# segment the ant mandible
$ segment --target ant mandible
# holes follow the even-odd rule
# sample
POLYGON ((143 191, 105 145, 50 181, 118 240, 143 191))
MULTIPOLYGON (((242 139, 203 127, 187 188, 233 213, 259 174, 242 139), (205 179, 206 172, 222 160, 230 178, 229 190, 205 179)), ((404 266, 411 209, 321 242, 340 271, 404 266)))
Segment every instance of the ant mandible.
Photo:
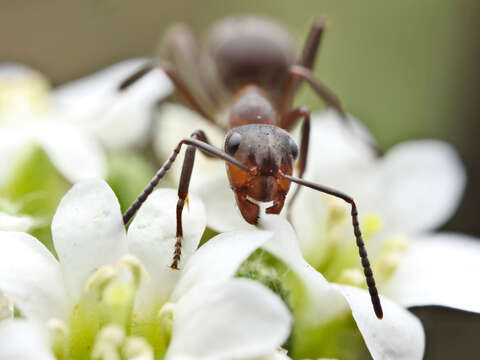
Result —
MULTIPOLYGON (((198 56, 193 36, 184 26, 173 27, 168 33, 170 55, 196 69, 188 69, 203 89, 202 99, 218 108, 222 104, 221 95, 234 99, 230 105, 229 130, 225 137, 224 152, 213 147, 202 130, 197 130, 188 138, 182 139, 172 153, 141 194, 124 214, 123 220, 126 225, 173 164, 183 144, 187 145, 179 185, 176 212, 176 241, 171 268, 177 270, 180 259, 183 235, 182 212, 186 201, 197 147, 206 156, 226 160, 228 177, 242 216, 249 224, 257 224, 260 208, 257 202, 274 202, 265 212, 271 214, 279 214, 283 207, 291 182, 340 198, 350 204, 354 233, 375 314, 380 319, 384 316, 359 225, 357 207, 353 198, 339 191, 304 180, 303 176, 307 162, 310 126, 310 110, 305 107, 292 108, 293 98, 302 81, 306 81, 323 101, 341 114, 345 120, 345 114, 337 97, 315 77, 312 71, 326 22, 322 16, 314 20, 299 60, 295 62, 295 47, 289 33, 282 27, 268 20, 255 17, 233 17, 220 22, 213 27, 207 40, 206 50, 198 56), (288 132, 300 119, 303 119, 300 151, 288 132), (299 177, 293 177, 293 164, 298 155, 299 177)), ((192 109, 215 125, 222 127, 200 104, 193 92, 168 62, 147 64, 120 84, 119 91, 124 90, 153 69, 162 69, 192 109)), ((298 186, 289 207, 298 192, 298 186)))

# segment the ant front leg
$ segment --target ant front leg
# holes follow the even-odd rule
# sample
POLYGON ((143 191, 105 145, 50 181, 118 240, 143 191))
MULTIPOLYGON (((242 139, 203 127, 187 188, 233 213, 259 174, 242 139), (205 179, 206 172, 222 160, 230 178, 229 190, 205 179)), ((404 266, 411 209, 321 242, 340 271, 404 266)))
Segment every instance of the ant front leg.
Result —
POLYGON ((209 112, 215 111, 219 103, 218 95, 218 91, 212 88, 206 78, 207 76, 203 58, 200 53, 198 43, 190 27, 182 23, 177 23, 168 28, 161 42, 158 53, 161 59, 165 59, 172 64, 183 77, 186 82, 190 86, 190 90, 209 112))
POLYGON ((167 75, 181 95, 184 97, 188 104, 193 110, 213 124, 217 125, 213 117, 206 112, 197 100, 182 78, 181 78, 170 64, 164 62, 160 64, 151 63, 144 66, 138 70, 126 79, 119 85, 118 90, 123 91, 125 90, 152 70, 157 69, 162 70, 167 75))
POLYGON ((184 205, 188 200, 188 191, 195 158, 195 152, 198 147, 206 155, 225 160, 246 172, 250 171, 248 167, 229 155, 209 144, 205 132, 198 130, 193 133, 191 137, 181 140, 169 158, 158 171, 143 191, 127 210, 123 216, 123 221, 126 226, 129 222, 168 171, 180 152, 182 144, 188 145, 186 152, 179 185, 178 195, 179 199, 177 203, 176 214, 176 220, 177 224, 175 249, 171 266, 172 269, 178 269, 178 264, 181 257, 181 249, 183 236, 182 215, 184 205))
POLYGON ((201 150, 204 154, 227 161, 244 171, 248 172, 249 168, 234 158, 222 151, 209 144, 208 140, 203 131, 199 130, 192 134, 192 138, 185 138, 181 140, 173 151, 171 155, 150 181, 143 191, 132 204, 123 215, 123 221, 126 226, 151 193, 152 193, 154 189, 169 170, 176 159, 181 149, 181 146, 185 144, 193 146, 201 150))
POLYGON ((183 237, 182 213, 186 201, 188 201, 188 191, 194 164, 196 148, 193 146, 188 146, 185 155, 178 190, 178 200, 176 208, 176 241, 174 247, 175 249, 172 263, 170 267, 178 270, 178 264, 181 258, 181 250, 183 237))
MULTIPOLYGON (((196 152, 196 147, 192 145, 189 145, 186 150, 181 174, 179 182, 178 195, 178 200, 176 208, 176 241, 174 247, 174 252, 172 264, 169 266, 173 269, 178 270, 178 264, 181 258, 181 252, 183 237, 183 232, 182 215, 185 203, 188 202, 188 193, 191 177, 193 170, 196 152)), ((191 136, 192 138, 197 139, 205 143, 210 144, 205 134, 202 130, 196 130, 191 136)), ((215 156, 207 152, 203 151, 205 156, 215 158, 215 156)))
POLYGON ((310 69, 301 65, 292 65, 289 70, 289 76, 286 83, 283 102, 292 102, 296 81, 301 80, 306 81, 320 98, 324 101, 326 105, 333 108, 341 115, 344 120, 346 120, 346 115, 339 99, 331 90, 318 80, 310 69))

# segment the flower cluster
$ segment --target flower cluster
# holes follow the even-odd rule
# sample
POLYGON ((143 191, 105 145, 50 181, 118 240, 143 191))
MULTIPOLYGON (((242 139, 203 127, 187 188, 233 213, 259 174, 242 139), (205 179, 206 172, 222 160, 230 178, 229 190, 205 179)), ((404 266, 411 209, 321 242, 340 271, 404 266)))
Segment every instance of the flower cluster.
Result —
POLYGON ((152 110, 156 101, 171 91, 171 84, 163 73, 156 73, 140 81, 127 91, 120 93, 117 88, 119 82, 144 63, 148 59, 132 59, 114 65, 88 77, 51 89, 47 78, 37 71, 23 65, 12 63, 0 63, 0 230, 16 230, 30 231, 52 249, 48 225, 60 199, 73 183, 90 178, 108 178, 121 198, 122 205, 128 204, 137 194, 153 172, 140 157, 126 151, 144 143, 148 133, 152 110))
MULTIPOLYGON (((46 358, 109 358, 107 354, 115 354, 116 358, 167 358, 246 359, 287 356, 276 351, 291 337, 292 347, 300 340, 302 329, 326 329, 335 321, 351 312, 373 357, 380 358, 393 355, 405 359, 420 358, 423 351, 423 330, 418 320, 393 302, 383 298, 386 318, 380 322, 373 314, 367 291, 358 288, 328 283, 322 275, 307 264, 301 255, 294 231, 286 221, 274 215, 262 220, 262 230, 239 230, 220 234, 196 250, 206 223, 204 207, 196 197, 191 198, 188 212, 184 215, 185 233, 180 271, 169 269, 175 242, 175 213, 176 195, 173 190, 158 190, 146 201, 126 233, 124 228, 117 198, 105 182, 96 180, 77 183, 64 197, 53 220, 52 231, 58 261, 32 236, 17 232, 1 232, 0 288, 4 296, 11 301, 26 320, 5 320, 0 323, 0 357, 41 354, 46 358), (270 282, 277 281, 277 294, 245 275, 246 270, 258 270, 257 259, 247 260, 258 248, 263 248, 291 274, 279 274, 271 269, 270 282), (31 347, 25 348, 22 333, 29 333, 34 339, 31 347)), ((265 275, 257 273, 265 283, 265 275)))
MULTIPOLYGON (((425 337, 421 322, 405 308, 416 305, 442 305, 480 313, 480 294, 474 284, 480 272, 477 263, 480 251, 479 243, 464 235, 432 233, 454 213, 464 188, 466 174, 453 149, 439 141, 417 141, 398 145, 380 158, 368 145, 373 137, 351 117, 346 127, 333 111, 313 114, 310 153, 305 178, 345 191, 355 198, 360 210, 360 221, 380 292, 385 318, 376 319, 364 281, 346 204, 302 188, 289 216, 263 215, 257 228, 246 224, 236 210, 222 162, 198 155, 183 219, 182 254, 178 271, 170 268, 175 248, 177 192, 171 189, 156 189, 140 209, 126 231, 122 221, 121 208, 110 159, 120 150, 146 144, 150 133, 157 158, 167 159, 180 139, 198 129, 205 129, 212 143, 220 148, 224 132, 180 105, 163 104, 151 125, 151 111, 156 100, 170 93, 172 86, 161 72, 154 72, 123 94, 115 90, 119 82, 146 60, 140 59, 123 63, 49 92, 45 78, 30 69, 9 65, 0 72, 0 209, 0 359, 80 359, 277 360, 319 358, 351 359, 369 355, 375 359, 420 360, 424 355, 425 337), (28 170, 32 173, 60 172, 63 182, 45 180, 45 189, 55 189, 56 197, 48 191, 46 198, 60 198, 71 183, 75 184, 63 197, 51 222, 51 247, 26 232, 50 222, 25 206, 25 196, 32 192, 28 170), (42 171, 33 164, 46 163, 42 171), (22 155, 25 148, 35 149, 22 155)), ((170 177, 178 182, 180 165, 173 166, 170 177)))

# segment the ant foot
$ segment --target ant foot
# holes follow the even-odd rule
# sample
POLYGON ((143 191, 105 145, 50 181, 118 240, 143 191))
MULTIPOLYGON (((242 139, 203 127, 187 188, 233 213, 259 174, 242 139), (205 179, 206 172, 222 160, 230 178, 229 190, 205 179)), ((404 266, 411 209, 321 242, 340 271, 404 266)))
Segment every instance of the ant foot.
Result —
POLYGON ((174 254, 172 263, 170 266, 170 268, 175 270, 179 270, 178 265, 179 262, 181 258, 181 250, 183 237, 179 236, 176 239, 174 254))

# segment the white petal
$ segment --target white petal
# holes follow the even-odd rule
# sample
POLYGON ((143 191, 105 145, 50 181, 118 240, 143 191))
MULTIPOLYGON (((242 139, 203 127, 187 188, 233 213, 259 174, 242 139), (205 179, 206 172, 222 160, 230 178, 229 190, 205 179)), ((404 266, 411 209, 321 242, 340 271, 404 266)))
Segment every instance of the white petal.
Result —
POLYGON ((4 125, 6 122, 17 123, 26 119, 30 119, 38 112, 45 110, 47 106, 47 98, 50 88, 48 80, 39 72, 22 64, 6 62, 0 62, 0 92, 2 95, 2 107, 0 110, 0 120, 4 125))
POLYGON ((21 158, 22 152, 29 144, 36 143, 43 147, 52 162, 63 176, 72 183, 88 178, 103 178, 106 174, 106 162, 104 152, 94 140, 81 129, 69 124, 61 122, 51 113, 52 120, 39 116, 34 120, 2 128, 0 132, 0 185, 8 181, 21 158))
POLYGON ((307 313, 312 323, 320 324, 329 321, 340 313, 344 312, 346 308, 346 304, 342 296, 322 275, 306 262, 301 253, 299 245, 294 231, 290 224, 284 219, 276 215, 268 215, 261 218, 260 227, 273 232, 275 235, 267 242, 262 247, 268 251, 285 263, 291 270, 295 272, 305 287, 308 295, 307 304, 308 310, 304 312, 307 313))
POLYGON ((382 306, 384 311, 384 318, 381 320, 377 319, 373 311, 368 292, 365 290, 349 286, 335 285, 344 295, 352 310, 353 316, 371 354, 374 359, 384 359, 407 360, 423 359, 425 343, 425 337, 422 325, 418 319, 412 314, 392 301, 384 297, 381 297, 382 306))
POLYGON ((272 237, 273 232, 254 230, 240 230, 220 234, 211 239, 198 250, 186 265, 182 276, 172 296, 172 300, 177 300, 193 287, 201 283, 212 282, 222 282, 234 276, 239 266, 258 248, 272 237))
POLYGON ((34 123, 29 123, 23 127, 25 131, 30 131, 33 135, 33 139, 39 143, 44 149, 52 162, 67 180, 73 183, 86 179, 95 178, 104 178, 106 175, 106 161, 104 151, 93 138, 78 127, 64 122, 58 121, 49 120, 38 121, 34 123))
MULTIPOLYGON (((291 360, 291 358, 286 354, 288 354, 287 351, 281 348, 271 354, 257 358, 253 359, 256 360, 291 360)), ((319 359, 317 360, 321 360, 323 359, 319 359)))
POLYGON ((304 314, 310 318, 304 319, 320 325, 345 310, 345 299, 350 306, 355 320, 374 359, 421 359, 423 355, 424 340, 423 329, 419 321, 407 311, 389 300, 381 298, 385 316, 381 321, 377 319, 372 308, 369 295, 365 290, 330 284, 314 269, 303 259, 292 228, 286 221, 277 216, 268 216, 263 219, 262 227, 275 231, 275 236, 263 246, 269 251, 286 263, 300 278, 308 291, 310 307, 304 314))
MULTIPOLYGON (((154 145, 157 156, 161 159, 167 159, 171 154, 180 141, 184 138, 190 137, 193 132, 197 130, 203 130, 212 145, 222 150, 225 133, 219 128, 213 125, 191 110, 181 105, 170 103, 166 103, 160 107, 155 119, 154 140, 154 145)), ((199 155, 195 163, 195 168, 194 172, 199 174, 192 177, 192 185, 200 179, 200 182, 214 172, 220 172, 225 173, 225 167, 222 160, 208 158, 203 155, 199 155)), ((172 167, 172 171, 177 179, 179 178, 182 164, 172 167)), ((183 157, 180 153, 179 157, 183 159, 183 157)))
POLYGON ((480 276, 480 244, 477 238, 459 234, 446 234, 437 234, 427 235, 414 239, 407 253, 391 279, 383 290, 389 296, 405 306, 441 305, 479 313, 480 309, 480 288, 477 283, 480 276))
POLYGON ((55 360, 54 356, 49 348, 47 340, 44 334, 31 323, 25 320, 11 320, 0 323, 0 360, 55 360))
POLYGON ((151 354, 147 355, 143 355, 135 356, 128 359, 130 360, 154 360, 154 359, 153 355, 149 355, 151 354))
MULTIPOLYGON (((148 296, 153 296, 158 300, 166 300, 169 296, 179 277, 181 272, 170 268, 173 258, 176 239, 176 207, 178 199, 177 191, 171 189, 160 189, 153 192, 137 213, 129 228, 128 235, 128 245, 130 253, 136 256, 146 268, 151 278, 149 282, 142 290, 146 291, 148 296)), ((197 197, 189 197, 189 206, 185 205, 182 216, 184 236, 182 243, 182 254, 179 266, 181 270, 197 248, 206 224, 205 210, 203 205, 197 197)))
POLYGON ((361 213, 374 212, 382 216, 386 228, 405 232, 423 231, 437 227, 445 222, 455 211, 462 195, 466 179, 464 169, 458 156, 453 148, 444 142, 430 140, 405 142, 393 147, 384 157, 376 158, 372 150, 356 133, 368 138, 369 134, 351 117, 352 131, 343 125, 333 112, 327 112, 313 117, 311 138, 316 140, 311 142, 306 178, 340 190, 355 198, 361 213))
POLYGON ((352 116, 348 116, 348 123, 346 124, 336 111, 330 110, 313 114, 310 138, 311 138, 307 168, 315 179, 322 179, 322 183, 331 186, 338 186, 338 181, 344 177, 345 173, 368 167, 375 160, 375 155, 372 148, 367 144, 375 142, 373 138, 366 128, 352 116))
POLYGON ((211 174, 209 179, 200 186, 196 187, 195 192, 203 201, 206 207, 207 214, 208 226, 218 232, 223 232, 244 229, 254 229, 255 227, 247 223, 242 216, 235 201, 234 194, 230 186, 224 166, 222 166, 222 173, 211 174))
POLYGON ((0 321, 8 319, 12 319, 14 314, 13 302, 8 298, 5 296, 0 292, 0 321))
POLYGON ((98 180, 89 180, 74 185, 61 201, 52 222, 52 231, 53 241, 63 270, 67 288, 74 299, 80 294, 89 276, 102 265, 115 263, 121 256, 127 253, 127 244, 125 231, 118 201, 114 193, 104 181, 98 180))
POLYGON ((72 106, 85 99, 94 100, 98 93, 103 93, 118 88, 120 83, 142 66, 148 63, 149 59, 145 58, 135 58, 119 62, 92 74, 78 79, 62 85, 54 89, 53 96, 56 103, 62 106, 72 106))
POLYGON ((171 83, 163 72, 157 71, 148 74, 123 92, 118 91, 119 84, 143 65, 148 62, 148 59, 131 59, 116 64, 87 77, 65 85, 55 90, 54 99, 61 109, 65 116, 94 132, 106 146, 113 148, 122 148, 143 143, 148 135, 154 106, 156 102, 172 91, 171 83))
POLYGON ((390 150, 382 161, 380 169, 380 182, 377 186, 377 200, 386 222, 396 230, 406 232, 423 231, 435 228, 441 225, 453 215, 460 201, 464 190, 466 179, 465 171, 459 158, 452 146, 440 141, 427 140, 406 142, 396 146, 390 150))
MULTIPOLYGON (((208 158, 200 152, 197 153, 189 191, 200 196, 206 207, 208 224, 213 229, 221 232, 245 227, 244 222, 236 208, 234 197, 229 185, 225 169, 224 161, 214 158, 208 158)), ((204 130, 211 144, 219 149, 223 149, 224 132, 184 106, 169 103, 161 106, 156 118, 154 140, 155 149, 158 157, 163 160, 168 158, 181 139, 188 137, 196 130, 204 130)), ((179 155, 176 162, 172 165, 171 174, 177 184, 181 173, 184 150, 179 155)))
POLYGON ((0 231, 15 231, 26 232, 33 226, 35 222, 33 218, 25 215, 16 216, 7 214, 0 211, 0 231))
POLYGON ((23 132, 10 128, 2 127, 0 130, 0 186, 1 186, 8 182, 15 173, 15 169, 23 153, 22 151, 26 148, 31 140, 31 137, 23 132))
MULTIPOLYGON (((326 248, 329 244, 328 240, 322 241, 322 235, 328 235, 326 231, 322 232, 321 229, 327 229, 329 219, 328 215, 329 205, 327 202, 327 195, 317 192, 307 188, 301 188, 295 201, 292 206, 290 216, 295 229, 302 252, 308 260, 308 255, 318 251, 324 253, 326 248)), ((289 191, 293 194, 294 188, 289 191)))
POLYGON ((37 73, 36 71, 29 67, 25 65, 20 63, 10 62, 0 62, 0 80, 4 81, 13 79, 12 80, 23 77, 26 77, 37 73))
POLYGON ((167 354, 166 359, 175 358, 175 355, 186 356, 194 356, 198 359, 222 359, 245 358, 271 353, 285 341, 291 329, 292 319, 286 306, 280 299, 264 286, 251 280, 243 279, 234 279, 226 282, 199 286, 194 288, 177 303, 174 312, 174 322, 171 342, 167 354))
POLYGON ((53 317, 61 318, 65 316, 66 297, 63 285, 60 265, 51 253, 36 239, 28 234, 17 232, 0 232, 0 290, 5 296, 9 297, 27 318, 43 322, 53 317))

